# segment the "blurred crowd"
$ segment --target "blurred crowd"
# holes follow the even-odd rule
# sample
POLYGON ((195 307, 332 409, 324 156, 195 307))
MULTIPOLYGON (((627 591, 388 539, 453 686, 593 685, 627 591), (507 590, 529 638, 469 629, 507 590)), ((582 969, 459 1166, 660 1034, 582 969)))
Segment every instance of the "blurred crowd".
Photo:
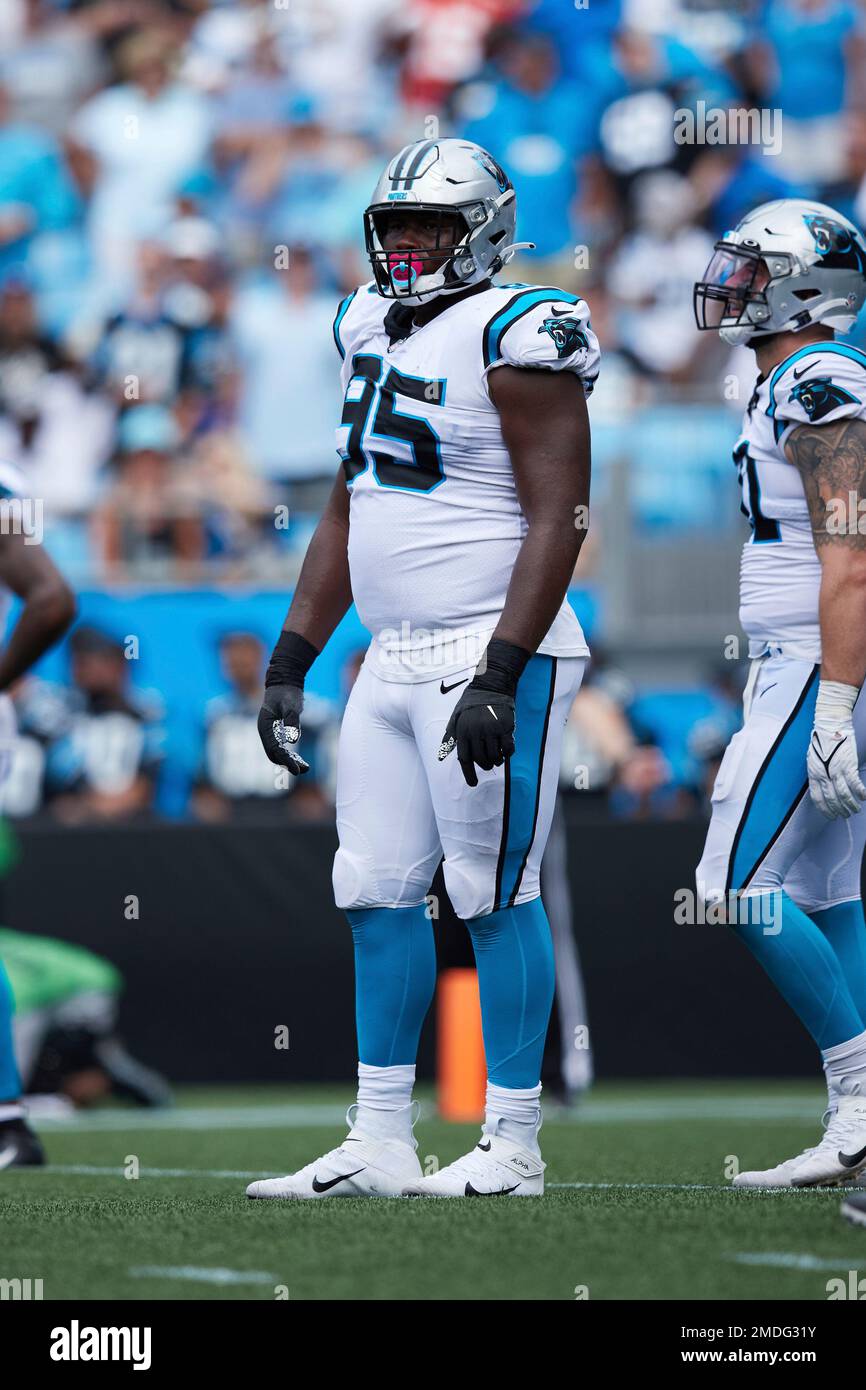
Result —
MULTIPOLYGON (((290 586, 336 468, 334 429, 341 403, 331 320, 345 290, 369 278, 360 218, 382 163, 406 140, 460 133, 489 147, 518 190, 519 234, 538 248, 509 267, 510 279, 556 284, 587 295, 606 364, 592 407, 600 496, 611 457, 625 454, 646 524, 692 524, 712 510, 729 449, 701 412, 730 408, 720 385, 730 364, 715 336, 694 333, 690 294, 717 237, 758 201, 808 193, 866 221, 866 6, 853 0, 134 0, 5 0, 0 9, 0 456, 16 464, 44 506, 46 541, 78 586, 290 586), (707 136, 707 114, 754 111, 750 143, 707 136), (686 434, 670 458, 671 405, 686 434), (693 476, 673 483, 668 468, 685 456, 693 476), (681 112, 693 114, 692 136, 677 138, 681 112)), ((133 692, 114 637, 86 629, 73 646, 68 688, 32 680, 17 696, 25 739, 19 815, 46 805, 63 818, 148 813, 160 775, 160 704, 133 692)), ((573 717, 566 787, 586 764, 625 814, 673 814, 702 801, 704 775, 731 702, 727 679, 706 678, 700 706, 674 720, 678 742, 666 741, 664 714, 598 663, 573 717)), ((197 816, 214 820, 262 790, 245 782, 250 719, 263 659, 258 636, 240 633, 224 639, 224 686, 201 727, 201 773, 189 802, 197 816)), ((334 711, 320 712, 315 789, 272 795, 314 815, 330 797, 334 711)), ((598 532, 577 580, 592 585, 598 532)))
MULTIPOLYGON (((81 623, 69 639, 68 679, 48 680, 31 674, 12 690, 19 728, 0 810, 12 820, 46 818, 68 825, 145 822, 169 810, 164 791, 171 758, 188 766, 181 801, 170 808, 207 825, 244 821, 333 822, 338 738, 343 707, 363 661, 364 648, 350 650, 340 673, 340 696, 333 700, 305 692, 302 751, 311 771, 298 779, 267 761, 256 728, 268 648, 255 631, 227 629, 216 638, 221 690, 202 705, 199 715, 183 732, 188 755, 172 736, 171 714, 161 693, 134 683, 128 644, 103 628, 81 623)), ((705 811, 720 756, 738 724, 743 672, 739 664, 723 663, 708 673, 703 689, 663 693, 642 692, 597 648, 566 726, 559 780, 562 796, 578 798, 588 815, 633 819, 678 819, 705 811)))
POLYGON ((367 275, 360 216, 381 163, 404 140, 460 132, 490 148, 512 175, 518 194, 520 232, 538 247, 515 267, 514 278, 551 282, 587 294, 607 358, 597 411, 667 390, 718 393, 719 345, 693 334, 689 294, 716 237, 756 201, 802 190, 866 216, 866 73, 863 12, 852 0, 491 0, 5 0, 0 26, 0 452, 18 465, 44 504, 56 551, 72 573, 100 581, 267 580, 293 573, 335 462, 333 430, 340 402, 330 327, 337 298, 367 275), (783 113, 782 138, 772 143, 678 143, 676 112, 723 112, 733 106, 783 113))

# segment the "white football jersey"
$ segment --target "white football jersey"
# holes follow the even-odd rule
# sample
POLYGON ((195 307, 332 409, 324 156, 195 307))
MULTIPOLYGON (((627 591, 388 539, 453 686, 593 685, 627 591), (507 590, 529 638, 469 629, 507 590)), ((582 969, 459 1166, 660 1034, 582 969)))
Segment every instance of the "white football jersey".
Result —
POLYGON ((742 494, 741 508, 750 521, 752 535, 743 548, 740 584, 740 622, 750 641, 749 656, 761 656, 772 645, 782 645, 787 654, 815 661, 822 659, 818 609, 821 567, 814 545, 808 508, 801 476, 785 455, 785 442, 797 425, 831 423, 844 418, 866 417, 866 354, 847 344, 832 342, 810 344, 793 353, 765 377, 759 377, 744 416, 742 431, 734 452, 742 494))
MULTIPOLYGON (((488 392, 488 372, 500 364, 575 372, 589 394, 597 374, 600 353, 585 301, 555 288, 522 285, 494 286, 452 304, 406 338, 391 343, 384 322, 394 303, 379 296, 372 281, 353 292, 339 306, 333 332, 343 360, 344 409, 336 440, 350 490, 349 560, 353 595, 359 615, 374 636, 366 663, 384 679, 415 682, 456 671, 477 661, 501 615, 516 556, 527 529, 497 411, 488 392)), ((538 651, 562 657, 586 655, 588 647, 573 611, 566 599, 538 651)))

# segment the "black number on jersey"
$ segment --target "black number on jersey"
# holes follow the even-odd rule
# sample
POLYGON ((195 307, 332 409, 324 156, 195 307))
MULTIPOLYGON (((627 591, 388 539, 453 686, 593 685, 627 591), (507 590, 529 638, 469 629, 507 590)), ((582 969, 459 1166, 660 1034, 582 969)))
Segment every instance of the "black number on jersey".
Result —
POLYGON ((745 476, 748 505, 741 499, 741 510, 748 519, 753 532, 753 541, 758 542, 771 542, 780 540, 780 530, 778 522, 765 516, 761 510, 760 501, 760 489, 755 460, 749 455, 747 442, 743 441, 735 450, 733 457, 738 470, 738 478, 742 489, 745 476))
POLYGON ((352 360, 353 380, 364 383, 356 399, 350 399, 347 391, 340 423, 349 427, 343 459, 346 479, 350 483, 365 470, 372 457, 374 476, 380 485, 429 492, 444 479, 439 437, 425 418, 400 412, 396 407, 396 394, 432 405, 444 405, 446 383, 444 379, 427 379, 407 376, 392 367, 379 386, 383 363, 379 357, 359 353, 352 360), (371 435, 380 441, 389 439, 408 444, 412 454, 412 461, 364 445, 371 435), (370 414, 378 395, 378 405, 370 423, 370 414))

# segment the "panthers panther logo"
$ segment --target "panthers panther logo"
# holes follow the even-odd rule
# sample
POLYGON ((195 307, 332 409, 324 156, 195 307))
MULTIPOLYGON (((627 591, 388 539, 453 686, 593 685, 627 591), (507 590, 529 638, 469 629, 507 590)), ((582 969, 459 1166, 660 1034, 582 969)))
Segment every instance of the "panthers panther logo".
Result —
POLYGON ((588 342, 585 334, 582 330, 578 318, 565 314, 560 315, 553 311, 537 330, 539 334, 546 333, 551 337, 557 349, 558 358, 562 359, 569 356, 580 348, 587 348, 588 342))
POLYGON ((849 392, 828 378, 822 378, 796 385, 789 394, 789 402, 796 400, 801 404, 811 422, 822 419, 839 406, 850 403, 858 404, 857 399, 849 392))
POLYGON ((804 215, 804 220, 815 242, 816 248, 821 256, 821 263, 825 268, 848 269, 866 275, 866 257, 861 246, 850 230, 842 225, 822 215, 804 215))
POLYGON ((505 192, 511 185, 509 178, 488 152, 484 150, 473 151, 472 158, 495 179, 500 192, 505 192))

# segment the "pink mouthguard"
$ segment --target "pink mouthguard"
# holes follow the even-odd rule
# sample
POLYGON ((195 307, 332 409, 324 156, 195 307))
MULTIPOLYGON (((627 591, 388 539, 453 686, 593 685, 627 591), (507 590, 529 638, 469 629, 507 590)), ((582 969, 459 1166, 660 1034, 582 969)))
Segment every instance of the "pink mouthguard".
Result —
POLYGON ((391 252, 388 257, 388 269, 393 280, 399 284, 408 284, 413 282, 421 273, 423 269, 423 262, 417 257, 405 252, 391 252))

